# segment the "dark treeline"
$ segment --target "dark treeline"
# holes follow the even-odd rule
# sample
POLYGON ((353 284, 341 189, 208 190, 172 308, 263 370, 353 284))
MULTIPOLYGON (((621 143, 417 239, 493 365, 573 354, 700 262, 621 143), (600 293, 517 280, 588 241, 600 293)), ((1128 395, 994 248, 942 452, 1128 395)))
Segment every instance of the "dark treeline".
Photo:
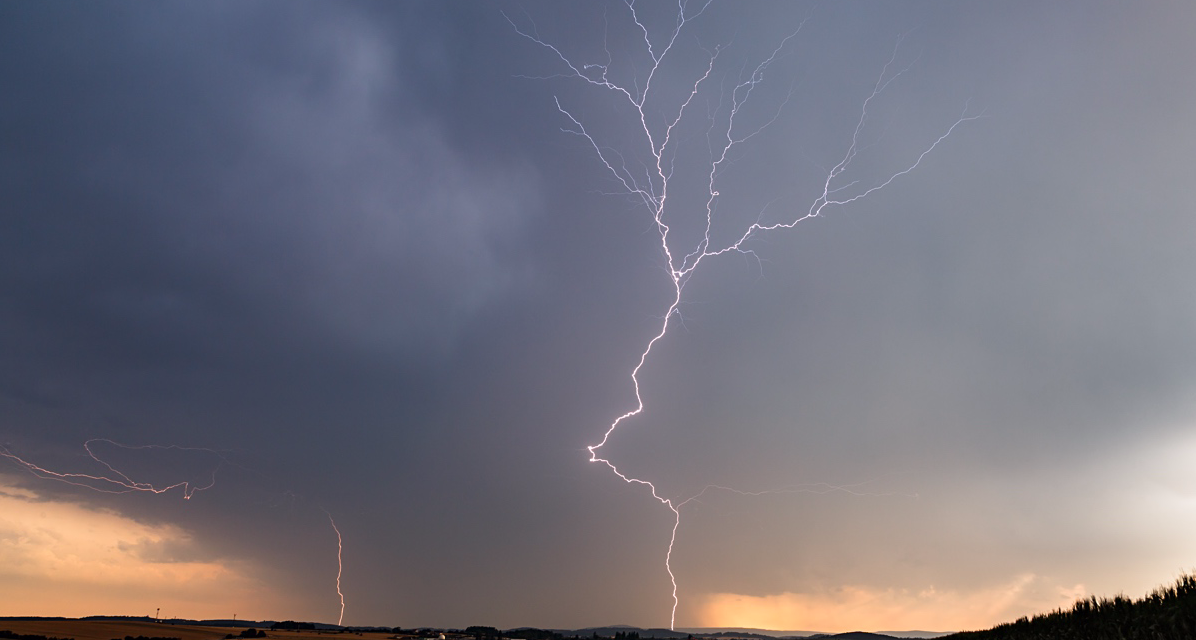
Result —
POLYGON ((561 633, 548 630, 532 628, 520 628, 506 631, 502 634, 506 638, 525 640, 564 640, 565 636, 561 633))
POLYGON ((475 640, 500 640, 503 636, 497 628, 486 626, 468 626, 464 632, 473 636, 475 640))
POLYGON ((298 622, 291 620, 286 620, 288 621, 275 622, 270 626, 271 630, 315 630, 315 626, 314 623, 306 622, 298 622))
POLYGON ((229 634, 225 635, 225 640, 230 640, 236 638, 245 638, 249 639, 260 638, 265 638, 267 634, 264 631, 253 628, 248 628, 242 631, 241 631, 239 635, 229 634))
POLYGON ((1113 598, 1090 598, 1078 601, 1070 610, 1060 610, 999 625, 987 630, 956 633, 939 640, 1191 640, 1196 638, 1196 575, 1185 575, 1177 580, 1174 586, 1157 589, 1149 595, 1136 601, 1119 595, 1113 598))

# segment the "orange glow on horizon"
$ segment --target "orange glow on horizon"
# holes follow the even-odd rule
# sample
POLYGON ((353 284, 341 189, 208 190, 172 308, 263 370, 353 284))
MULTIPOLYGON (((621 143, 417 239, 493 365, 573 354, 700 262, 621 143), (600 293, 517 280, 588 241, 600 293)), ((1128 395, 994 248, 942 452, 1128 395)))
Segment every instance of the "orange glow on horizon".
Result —
POLYGON ((938 590, 932 587, 917 591, 904 589, 846 586, 815 593, 784 593, 760 596, 725 593, 711 594, 705 598, 698 613, 698 627, 734 627, 829 632, 900 630, 947 631, 981 629, 1029 615, 1069 606, 1087 593, 1083 585, 1059 586, 1032 574, 1022 574, 1006 584, 970 591, 938 590))
POLYGON ((110 511, 91 509, 76 503, 43 499, 35 492, 0 481, 0 615, 80 617, 90 615, 151 615, 160 606, 164 615, 184 617, 224 617, 248 607, 277 610, 271 590, 248 574, 250 567, 220 559, 207 559, 189 534, 178 526, 144 524, 110 511))

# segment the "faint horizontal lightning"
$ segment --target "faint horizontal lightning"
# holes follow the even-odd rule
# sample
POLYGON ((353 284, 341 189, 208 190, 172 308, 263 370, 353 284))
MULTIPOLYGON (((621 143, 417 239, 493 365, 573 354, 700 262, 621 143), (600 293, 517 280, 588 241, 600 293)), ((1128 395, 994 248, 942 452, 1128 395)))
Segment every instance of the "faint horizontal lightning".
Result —
MULTIPOLYGON (((0 456, 7 458, 39 478, 53 480, 103 493, 118 494, 137 492, 147 492, 155 494, 163 494, 179 488, 185 500, 190 500, 195 493, 215 487, 217 471, 224 466, 233 464, 219 451, 207 448, 172 445, 127 445, 105 438, 94 438, 84 442, 83 448, 92 460, 107 469, 107 473, 97 474, 54 471, 31 462, 13 453, 6 447, 0 445, 0 456), (176 451, 202 452, 215 455, 218 461, 210 472, 210 478, 206 483, 197 485, 185 480, 168 484, 156 484, 135 480, 96 453, 93 447, 93 443, 105 443, 125 450, 176 451)), ((336 591, 340 600, 339 626, 343 621, 345 600, 341 587, 343 541, 341 533, 330 512, 322 508, 337 538, 337 562, 336 591)), ((294 492, 286 491, 286 495, 295 497, 294 492)))
POLYGON ((212 488, 216 482, 216 472, 229 461, 218 451, 206 448, 186 447, 174 445, 126 445, 107 439, 95 438, 85 441, 83 447, 90 458, 107 469, 109 473, 97 475, 69 472, 57 472, 41 467, 14 454, 5 447, 0 446, 0 456, 8 458, 34 475, 41 478, 54 480, 104 493, 126 493, 138 491, 162 494, 180 488, 184 499, 189 500, 195 493, 212 488), (160 485, 134 480, 95 453, 91 445, 98 442, 106 443, 116 447, 128 450, 162 450, 203 452, 216 456, 219 460, 210 472, 210 478, 206 484, 198 485, 185 481, 160 485))

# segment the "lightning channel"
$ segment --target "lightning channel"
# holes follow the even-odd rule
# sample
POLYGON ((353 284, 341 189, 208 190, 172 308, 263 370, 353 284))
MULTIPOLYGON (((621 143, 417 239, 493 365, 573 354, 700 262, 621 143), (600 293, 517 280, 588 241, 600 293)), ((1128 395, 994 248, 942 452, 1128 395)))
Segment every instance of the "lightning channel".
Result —
MULTIPOLYGON (((173 445, 128 445, 104 438, 93 438, 84 442, 83 449, 92 460, 107 469, 107 473, 97 474, 52 471, 15 454, 5 446, 0 445, 0 457, 7 458, 38 478, 58 481, 102 493, 117 494, 144 492, 163 494, 179 488, 184 500, 189 500, 198 492, 215 487, 217 471, 226 465, 235 466, 222 452, 208 448, 173 445), (195 484, 188 481, 157 485, 133 479, 97 453, 93 447, 94 443, 103 443, 126 450, 203 452, 216 456, 219 461, 211 470, 209 478, 205 484, 195 484)), ((320 507, 327 517, 337 538, 337 564, 336 589, 340 602, 339 627, 343 621, 345 598, 341 588, 343 541, 341 532, 329 510, 320 507)), ((283 494, 293 498, 298 496, 289 490, 283 494)))
POLYGON ((563 66, 561 72, 546 76, 520 76, 533 79, 561 78, 583 82, 606 91, 633 110, 634 132, 653 159, 642 175, 628 168, 624 153, 603 144, 559 98, 554 96, 555 107, 568 123, 561 131, 581 138, 625 193, 644 206, 651 217, 672 286, 659 327, 646 343, 630 373, 635 405, 611 421, 595 444, 587 446, 590 462, 603 464, 622 482, 646 488, 652 497, 674 514, 664 565, 672 586, 670 629, 674 629, 679 602, 677 580, 672 567, 673 552, 681 522, 681 508, 712 491, 725 491, 747 496, 775 493, 843 493, 855 495, 880 495, 860 491, 858 485, 809 485, 753 492, 710 484, 686 500, 663 496, 652 481, 627 474, 601 452, 617 430, 628 420, 646 411, 640 381, 642 371, 659 342, 665 338, 679 309, 685 285, 706 261, 731 253, 755 255, 748 242, 764 234, 790 229, 833 208, 860 202, 913 171, 959 127, 984 115, 971 113, 966 102, 960 116, 900 169, 880 180, 869 182, 861 178, 848 179, 848 173, 861 150, 862 136, 873 103, 910 67, 896 68, 900 38, 861 105, 850 140, 842 155, 821 180, 821 193, 805 208, 778 222, 763 222, 763 210, 754 222, 742 228, 730 243, 718 245, 711 238, 719 196, 720 171, 736 149, 775 123, 792 94, 792 89, 773 116, 761 126, 744 129, 739 116, 755 90, 764 81, 772 64, 790 47, 805 25, 804 20, 725 95, 725 118, 718 126, 717 143, 709 133, 712 158, 706 178, 704 233, 696 245, 686 249, 676 247, 666 215, 677 144, 673 134, 713 74, 723 47, 708 50, 709 59, 677 104, 665 109, 663 125, 651 126, 647 104, 664 61, 669 56, 686 26, 708 9, 713 0, 695 3, 678 0, 675 21, 656 45, 646 22, 639 17, 634 0, 623 0, 629 17, 651 62, 643 82, 626 85, 612 79, 610 49, 604 42, 605 61, 578 64, 557 46, 540 37, 530 17, 526 29, 504 14, 517 34, 551 53, 563 66))
POLYGON ((341 580, 343 569, 342 555, 343 547, 343 541, 341 533, 334 520, 330 512, 324 510, 333 529, 337 538, 337 559, 338 567, 336 579, 336 590, 340 600, 340 613, 338 619, 338 626, 342 626, 345 606, 344 596, 341 589, 341 580))
POLYGON ((84 442, 83 447, 89 458, 107 469, 109 473, 97 475, 82 473, 52 471, 17 456, 5 447, 0 446, 0 455, 11 460, 37 477, 54 480, 104 493, 117 494, 134 492, 165 493, 180 488, 183 499, 190 500, 195 493, 215 487, 217 471, 229 462, 222 453, 213 449, 172 445, 127 445, 104 438, 93 438, 84 442), (94 451, 93 444, 98 442, 129 450, 163 450, 205 452, 215 456, 220 460, 211 470, 207 484, 194 484, 190 481, 182 481, 171 484, 161 485, 133 480, 94 451))

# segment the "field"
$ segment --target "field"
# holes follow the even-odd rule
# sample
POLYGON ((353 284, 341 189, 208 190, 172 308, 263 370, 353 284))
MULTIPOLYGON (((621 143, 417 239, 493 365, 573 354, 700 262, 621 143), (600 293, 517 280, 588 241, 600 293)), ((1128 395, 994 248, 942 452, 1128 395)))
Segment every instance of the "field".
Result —
MULTIPOLYGON (((105 640, 122 639, 127 636, 168 637, 184 640, 220 640, 230 633, 236 637, 243 629, 239 627, 213 627, 139 621, 101 620, 0 620, 0 629, 20 634, 84 640, 105 640)), ((305 630, 297 631, 264 629, 267 638, 282 640, 326 640, 339 635, 365 640, 384 640, 395 636, 387 633, 355 633, 305 630)))

